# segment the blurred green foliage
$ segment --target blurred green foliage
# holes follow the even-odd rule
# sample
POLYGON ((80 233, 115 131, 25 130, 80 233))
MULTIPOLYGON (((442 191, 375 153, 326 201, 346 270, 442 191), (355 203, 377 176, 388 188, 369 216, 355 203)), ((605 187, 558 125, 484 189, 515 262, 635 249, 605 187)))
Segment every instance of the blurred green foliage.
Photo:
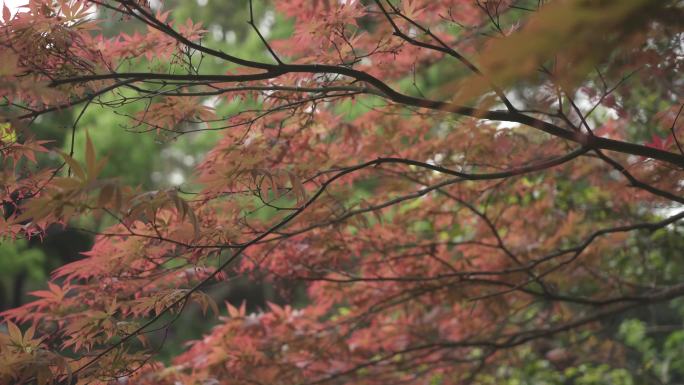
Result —
POLYGON ((45 281, 46 275, 44 268, 46 261, 46 256, 42 250, 35 248, 29 248, 28 243, 24 240, 18 240, 0 239, 0 308, 4 309, 16 305, 21 300, 20 293, 16 293, 17 287, 14 286, 19 278, 23 281, 28 280, 41 283, 45 281))

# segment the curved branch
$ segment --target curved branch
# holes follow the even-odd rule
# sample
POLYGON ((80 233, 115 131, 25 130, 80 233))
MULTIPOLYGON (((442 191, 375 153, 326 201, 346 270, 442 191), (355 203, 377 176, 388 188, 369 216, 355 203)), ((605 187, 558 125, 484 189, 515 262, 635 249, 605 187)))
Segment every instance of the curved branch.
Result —
POLYGON ((346 76, 366 83, 376 88, 385 98, 398 104, 447 112, 474 118, 503 122, 512 122, 535 128, 556 137, 571 141, 592 149, 600 149, 613 151, 655 159, 684 168, 684 155, 678 154, 647 146, 566 130, 552 123, 515 111, 485 110, 443 101, 438 101, 410 96, 397 91, 381 80, 365 72, 341 66, 316 64, 284 64, 264 72, 256 74, 234 75, 195 75, 191 74, 183 75, 152 73, 114 73, 90 75, 54 80, 50 86, 54 86, 99 80, 118 79, 193 81, 238 82, 273 79, 283 75, 293 73, 324 74, 333 74, 346 76))

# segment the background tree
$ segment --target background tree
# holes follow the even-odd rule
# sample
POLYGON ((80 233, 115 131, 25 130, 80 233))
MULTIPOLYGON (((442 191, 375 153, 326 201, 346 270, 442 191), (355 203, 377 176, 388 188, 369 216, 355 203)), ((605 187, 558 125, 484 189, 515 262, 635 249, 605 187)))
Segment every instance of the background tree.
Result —
MULTIPOLYGON (((684 152, 680 143, 682 7, 677 1, 484 1, 294 1, 244 5, 229 18, 245 18, 247 28, 234 27, 213 11, 207 28, 183 17, 204 12, 180 7, 173 15, 160 5, 128 1, 33 1, 15 14, 3 8, 0 78, 3 221, 0 226, 4 239, 38 240, 56 225, 96 236, 94 244, 83 258, 55 269, 47 289, 32 293, 39 299, 4 313, 8 333, 0 336, 0 379, 22 383, 287 383, 493 383, 523 381, 558 383, 664 383, 681 381, 682 245, 681 229, 684 152), (205 312, 221 313, 207 290, 247 277, 276 287, 287 306, 270 303, 254 313, 234 303, 210 332, 168 363, 154 359, 174 323, 192 301, 205 312), (132 156, 162 150, 153 144, 186 141, 194 177, 175 169, 165 169, 175 187, 154 180, 136 187, 140 175, 154 175, 146 156, 132 156), (232 45, 238 41, 261 50, 250 55, 232 45), (45 122, 57 112, 69 124, 45 122), (122 143, 102 155, 103 142, 122 143)), ((21 264, 33 263, 14 242, 7 253, 21 264)))

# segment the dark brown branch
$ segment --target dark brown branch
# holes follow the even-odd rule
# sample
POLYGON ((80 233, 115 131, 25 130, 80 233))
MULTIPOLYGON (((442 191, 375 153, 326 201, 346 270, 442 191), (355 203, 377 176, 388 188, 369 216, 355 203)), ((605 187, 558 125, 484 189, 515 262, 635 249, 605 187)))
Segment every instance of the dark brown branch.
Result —
POLYGON ((388 99, 396 103, 404 105, 448 112, 475 118, 495 121, 519 123, 540 130, 556 137, 572 141, 592 149, 602 149, 651 158, 675 165, 684 169, 684 155, 674 153, 642 145, 595 136, 567 130, 556 125, 516 111, 490 111, 446 102, 420 98, 415 97, 398 92, 379 79, 367 73, 342 66, 312 64, 308 65, 287 64, 278 66, 269 71, 257 74, 235 75, 181 75, 150 73, 115 73, 84 76, 54 80, 51 85, 54 86, 100 80, 114 79, 196 81, 237 82, 272 79, 289 73, 332 74, 348 76, 358 81, 362 81, 374 87, 388 99))

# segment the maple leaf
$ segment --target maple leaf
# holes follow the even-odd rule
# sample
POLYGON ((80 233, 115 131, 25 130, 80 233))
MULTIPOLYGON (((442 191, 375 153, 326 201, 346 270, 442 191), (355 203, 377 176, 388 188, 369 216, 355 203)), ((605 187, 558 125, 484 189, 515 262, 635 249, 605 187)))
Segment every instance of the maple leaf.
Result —
POLYGON ((653 134, 650 141, 645 144, 650 147, 659 149, 666 150, 671 147, 674 143, 674 136, 669 135, 664 138, 657 134, 653 134))

